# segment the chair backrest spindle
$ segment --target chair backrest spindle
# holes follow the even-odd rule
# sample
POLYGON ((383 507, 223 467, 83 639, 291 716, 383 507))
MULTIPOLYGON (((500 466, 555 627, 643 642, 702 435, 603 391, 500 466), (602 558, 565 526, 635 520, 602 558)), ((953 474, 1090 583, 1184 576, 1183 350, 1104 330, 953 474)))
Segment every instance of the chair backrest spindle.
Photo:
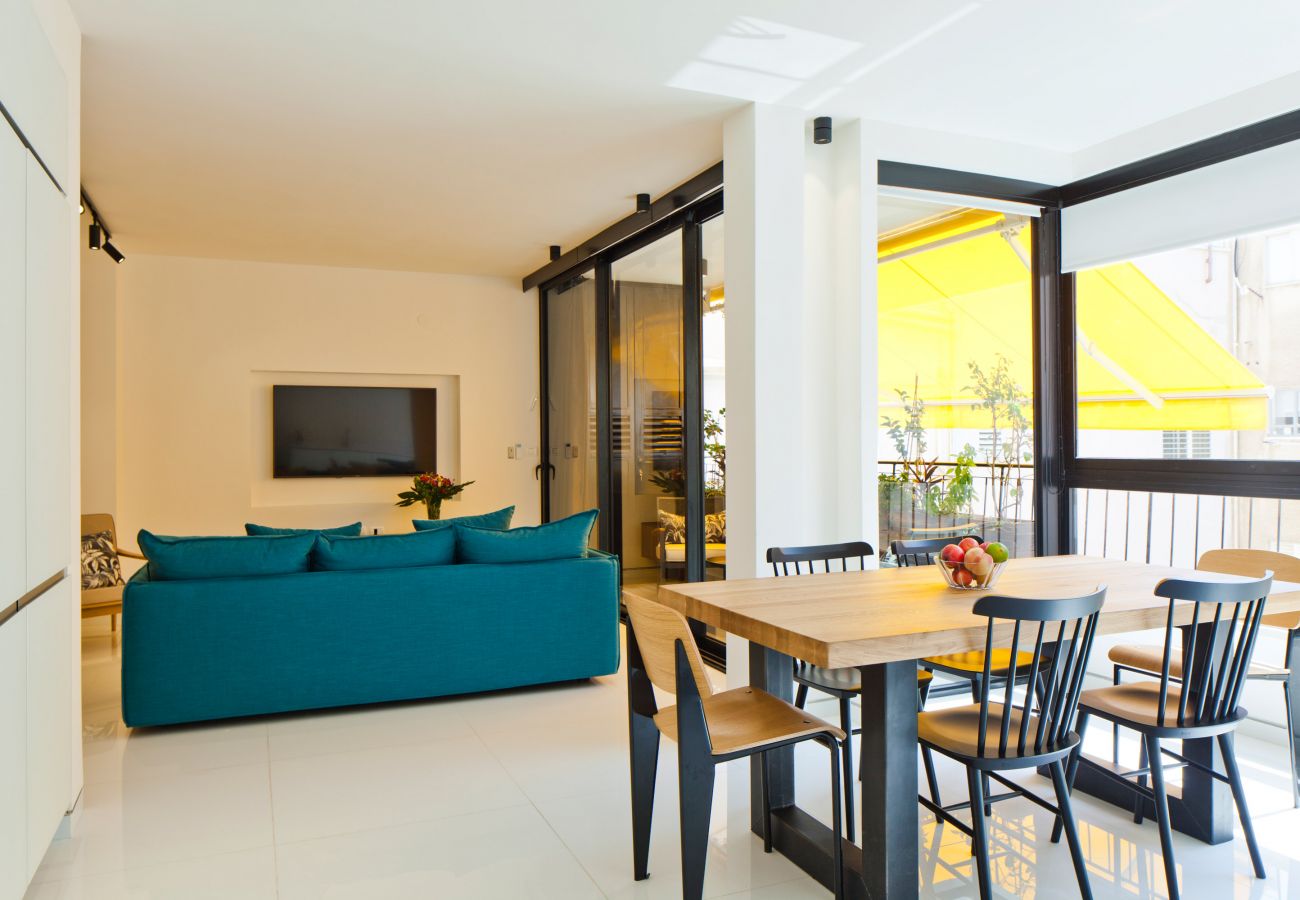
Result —
POLYGON ((1003 596, 983 597, 973 607, 974 614, 988 617, 985 644, 985 662, 979 693, 978 754, 989 754, 989 722, 997 718, 996 752, 999 757, 1029 755, 1031 744, 1031 720, 1035 715, 1035 690, 1028 686, 1019 702, 1015 696, 1015 677, 1007 677, 999 697, 995 698, 990 687, 996 623, 1002 621, 1012 624, 1009 660, 1014 668, 1021 646, 1033 637, 1032 672, 1042 674, 1041 662, 1046 644, 1056 643, 1037 701, 1037 726, 1032 733, 1032 753, 1056 748, 1070 733, 1106 588, 1102 585, 1090 594, 1076 598, 1032 599, 1003 596))
POLYGON ((1166 579, 1157 586, 1155 594, 1169 599, 1164 654, 1160 682, 1157 725, 1167 726, 1167 705, 1171 682, 1180 682, 1176 716, 1178 727, 1215 724, 1238 715, 1238 703, 1247 675, 1273 574, 1267 570, 1262 576, 1249 581, 1227 582, 1180 579, 1166 579), (1176 612, 1180 604, 1193 603, 1191 622, 1184 640, 1181 677, 1171 672, 1176 612))
POLYGON ((932 564, 935 556, 948 544, 957 544, 969 537, 978 542, 983 542, 977 534, 955 536, 950 538, 941 538, 906 540, 896 540, 891 543, 890 550, 898 566, 902 567, 932 564))

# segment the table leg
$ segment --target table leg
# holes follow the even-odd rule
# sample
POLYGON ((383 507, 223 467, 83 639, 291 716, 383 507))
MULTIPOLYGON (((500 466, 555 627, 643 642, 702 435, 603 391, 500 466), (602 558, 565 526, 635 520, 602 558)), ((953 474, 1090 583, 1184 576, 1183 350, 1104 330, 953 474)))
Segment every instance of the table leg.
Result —
MULTIPOLYGON (((753 757, 751 763, 751 826, 755 833, 761 835, 764 829, 762 797, 763 788, 761 766, 766 765, 768 770, 768 790, 773 811, 793 806, 795 802, 794 777, 794 747, 786 747, 753 757)), ((793 697, 793 661, 791 657, 750 641, 749 646, 750 685, 790 702, 793 697)))
POLYGON ((900 661, 861 667, 862 701, 861 767, 862 871, 869 898, 918 898, 919 828, 917 748, 916 661, 900 661))

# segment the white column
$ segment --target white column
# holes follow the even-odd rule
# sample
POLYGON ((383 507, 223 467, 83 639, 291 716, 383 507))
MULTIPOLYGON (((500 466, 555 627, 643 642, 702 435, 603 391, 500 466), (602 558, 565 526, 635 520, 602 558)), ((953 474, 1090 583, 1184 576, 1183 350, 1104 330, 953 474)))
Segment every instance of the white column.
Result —
POLYGON ((875 159, 856 121, 837 124, 831 145, 812 145, 809 120, 801 110, 752 104, 731 117, 724 126, 727 284, 726 393, 728 444, 728 576, 734 579, 768 574, 763 558, 767 547, 863 539, 876 543, 876 450, 875 159))

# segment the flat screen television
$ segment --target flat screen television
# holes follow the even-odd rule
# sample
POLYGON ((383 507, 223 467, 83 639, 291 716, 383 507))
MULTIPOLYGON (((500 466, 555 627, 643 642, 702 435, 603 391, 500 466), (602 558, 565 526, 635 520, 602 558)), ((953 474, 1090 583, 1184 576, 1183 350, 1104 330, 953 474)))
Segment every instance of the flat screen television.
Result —
POLYGON ((277 478, 312 477, 400 476, 436 471, 436 388, 415 388, 273 385, 273 475, 277 478))

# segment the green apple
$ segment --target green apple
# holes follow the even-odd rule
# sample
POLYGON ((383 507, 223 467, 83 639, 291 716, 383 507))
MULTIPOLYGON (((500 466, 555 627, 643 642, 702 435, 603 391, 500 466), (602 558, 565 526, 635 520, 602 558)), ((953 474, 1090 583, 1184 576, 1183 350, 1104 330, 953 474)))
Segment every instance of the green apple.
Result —
POLYGON ((992 558, 995 563, 1003 563, 1007 561, 1009 557, 1009 552, 1005 545, 999 542, 993 542, 988 545, 986 552, 992 558))

